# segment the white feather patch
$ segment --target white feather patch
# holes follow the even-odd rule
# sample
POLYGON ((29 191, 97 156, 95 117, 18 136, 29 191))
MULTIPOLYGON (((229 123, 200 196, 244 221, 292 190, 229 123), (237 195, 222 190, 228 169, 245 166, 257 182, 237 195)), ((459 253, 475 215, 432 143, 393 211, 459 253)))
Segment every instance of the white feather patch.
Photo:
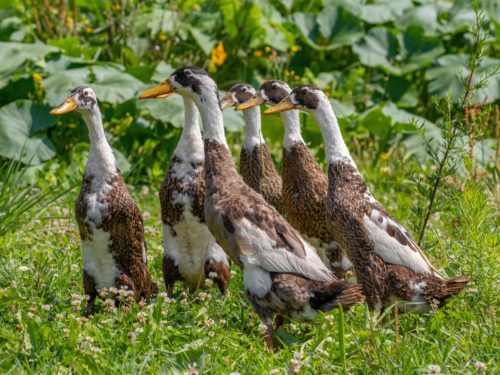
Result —
POLYGON ((245 242, 245 246, 253 250, 252 255, 241 255, 243 263, 246 263, 261 267, 268 272, 277 272, 297 274, 311 279, 323 281, 330 281, 332 277, 331 271, 325 266, 314 248, 301 238, 306 254, 303 258, 284 248, 277 247, 276 242, 270 238, 266 232, 244 217, 238 224, 237 233, 241 240, 245 242))
POLYGON ((441 277, 433 267, 425 256, 421 251, 416 251, 409 246, 401 244, 396 238, 389 235, 386 230, 390 224, 404 233, 406 232, 402 226, 377 210, 373 209, 369 216, 364 215, 363 222, 374 244, 375 253, 381 257, 386 263, 404 266, 409 269, 418 274, 429 274, 437 277, 441 277))

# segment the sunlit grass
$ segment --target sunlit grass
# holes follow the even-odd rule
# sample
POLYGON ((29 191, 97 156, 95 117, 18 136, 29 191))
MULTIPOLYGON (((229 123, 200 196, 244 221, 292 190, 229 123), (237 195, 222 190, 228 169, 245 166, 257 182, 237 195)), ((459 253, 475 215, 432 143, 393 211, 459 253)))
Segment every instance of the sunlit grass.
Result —
MULTIPOLYGON (((196 291, 183 296, 181 286, 177 286, 175 300, 169 302, 162 294, 141 310, 136 304, 106 313, 103 301, 98 302, 96 316, 87 321, 81 314, 84 303, 71 302, 82 298, 81 261, 77 228, 73 218, 73 201, 76 193, 68 194, 58 206, 50 209, 51 216, 64 216, 55 230, 50 229, 54 222, 46 222, 46 230, 16 233, 3 236, 0 242, 0 371, 19 373, 164 373, 196 371, 200 373, 282 374, 295 371, 302 373, 342 373, 345 359, 346 374, 429 373, 429 366, 439 366, 441 373, 476 373, 476 362, 485 363, 488 373, 496 372, 495 357, 497 353, 496 310, 498 303, 498 234, 495 230, 495 210, 489 197, 475 184, 450 200, 446 212, 432 222, 429 243, 435 244, 426 251, 437 266, 449 275, 468 274, 473 280, 470 287, 443 309, 424 315, 399 315, 399 328, 396 335, 393 311, 389 310, 383 318, 359 306, 345 313, 344 326, 339 326, 338 311, 322 316, 312 324, 287 323, 277 334, 277 352, 266 352, 259 319, 244 299, 240 272, 235 268, 228 298, 220 299, 215 289, 196 291), (343 339, 338 337, 343 328, 343 339)), ((164 292, 161 275, 161 230, 155 185, 148 188, 131 189, 144 214, 150 264, 154 277, 164 292)), ((414 203, 405 186, 387 183, 373 184, 373 193, 388 205, 392 214, 407 224, 411 221, 409 206, 414 203)), ((382 167, 390 168, 390 173, 367 170, 370 181, 397 181, 408 172, 388 161, 382 167)))

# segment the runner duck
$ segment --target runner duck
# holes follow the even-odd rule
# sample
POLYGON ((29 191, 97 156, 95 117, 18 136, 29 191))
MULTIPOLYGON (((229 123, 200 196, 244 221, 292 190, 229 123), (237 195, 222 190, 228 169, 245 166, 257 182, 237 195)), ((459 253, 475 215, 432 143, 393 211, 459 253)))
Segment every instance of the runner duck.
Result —
POLYGON ((171 159, 169 170, 160 188, 160 195, 161 214, 163 225, 163 243, 164 247, 163 266, 163 275, 168 297, 172 298, 174 285, 177 280, 184 281, 189 287, 197 289, 208 278, 212 279, 219 289, 222 295, 226 295, 230 274, 229 263, 226 255, 209 230, 205 222, 203 202, 205 181, 203 168, 204 162, 203 142, 198 121, 198 111, 194 102, 190 99, 184 96, 185 122, 181 136, 171 159))
MULTIPOLYGON (((282 212, 282 201, 281 197, 282 189, 282 182, 281 177, 277 171, 268 148, 261 131, 261 117, 259 107, 254 107, 243 111, 245 122, 245 137, 240 156, 240 173, 246 183, 257 192, 262 194, 266 201, 272 205, 280 212, 282 212)), ((236 106, 250 99, 255 93, 255 89, 251 86, 247 84, 236 84, 229 90, 221 101, 222 109, 224 110, 233 106, 236 106)))
POLYGON ((94 311, 94 304, 99 291, 106 289, 127 289, 137 301, 148 298, 154 286, 147 265, 146 246, 142 216, 136 204, 129 194, 123 178, 117 166, 112 150, 105 137, 100 111, 94 91, 88 87, 77 87, 71 91, 68 97, 61 105, 49 112, 53 115, 61 115, 75 110, 81 114, 89 130, 90 142, 90 151, 84 174, 82 187, 76 203, 76 217, 79 229, 83 256, 83 281, 85 293, 89 296, 85 315, 92 315, 94 311))
POLYGON ((369 307, 378 310, 397 302, 402 311, 413 312, 424 312, 434 307, 441 307, 453 296, 460 292, 470 280, 462 275, 447 280, 436 270, 404 227, 386 212, 380 204, 371 194, 364 180, 350 154, 342 137, 337 120, 327 96, 315 86, 306 85, 295 89, 290 95, 276 106, 265 112, 274 113, 294 109, 299 109, 309 113, 315 118, 319 125, 325 141, 325 148, 329 165, 329 184, 327 214, 336 238, 347 252, 354 265, 358 280, 362 285, 369 307))
MULTIPOLYGON (((344 279, 347 271, 352 268, 352 264, 344 252, 340 250, 326 219, 326 203, 328 188, 328 180, 321 168, 310 153, 301 135, 299 111, 294 110, 281 113, 285 126, 283 157, 283 185, 282 190, 283 212, 288 221, 305 236, 306 240, 312 244, 317 250, 324 263, 333 270, 336 276, 344 279)), ((237 106, 237 110, 249 111, 252 107, 264 104, 270 106, 275 105, 290 94, 291 90, 285 82, 277 80, 270 80, 263 83, 256 94, 244 103, 237 106)))
POLYGON ((272 320, 275 313, 300 321, 313 318, 319 311, 327 311, 340 306, 347 308, 363 300, 360 286, 348 284, 338 280, 322 262, 315 251, 287 221, 263 197, 248 186, 237 172, 226 141, 222 113, 216 84, 204 70, 194 67, 185 67, 177 70, 157 87, 143 94, 142 98, 162 96, 176 92, 195 101, 202 118, 204 131, 205 175, 205 217, 209 228, 225 251, 242 270, 245 290, 249 299, 267 328, 266 340, 268 347, 272 347, 272 320))

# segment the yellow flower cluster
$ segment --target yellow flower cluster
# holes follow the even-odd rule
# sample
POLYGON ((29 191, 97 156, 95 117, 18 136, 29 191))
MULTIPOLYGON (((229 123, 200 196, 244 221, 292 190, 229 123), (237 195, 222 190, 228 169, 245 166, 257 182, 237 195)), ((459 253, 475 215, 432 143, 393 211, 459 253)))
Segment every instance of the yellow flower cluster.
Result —
POLYGON ((211 59, 212 63, 216 66, 219 66, 223 64, 227 57, 227 53, 225 52, 223 42, 219 41, 216 47, 212 50, 211 55, 211 59))

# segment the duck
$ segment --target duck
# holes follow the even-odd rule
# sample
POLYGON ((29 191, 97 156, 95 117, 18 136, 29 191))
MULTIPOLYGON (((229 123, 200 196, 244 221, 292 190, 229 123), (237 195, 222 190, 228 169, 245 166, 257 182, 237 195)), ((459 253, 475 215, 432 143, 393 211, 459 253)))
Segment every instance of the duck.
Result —
MULTIPOLYGON (((85 315, 93 315, 96 297, 102 292, 124 289, 136 301, 147 300, 156 289, 147 265, 147 247, 144 235, 144 227, 142 215, 137 205, 128 192, 123 176, 118 168, 112 149, 106 139, 101 114, 95 93, 90 87, 80 86, 72 90, 62 104, 49 112, 53 115, 61 115, 73 111, 79 112, 83 118, 89 131, 90 143, 90 150, 83 177, 81 189, 75 204, 75 212, 79 230, 83 260, 83 284, 85 293, 88 297, 85 315)), ((119 305, 119 296, 115 294, 115 302, 119 305)))
MULTIPOLYGON (((282 214, 282 179, 275 166, 270 152, 261 131, 261 116, 259 108, 253 107, 243 111, 245 123, 245 134, 243 143, 240 154, 240 174, 245 182, 254 190, 263 195, 267 202, 273 206, 282 214)), ((239 105, 251 98, 256 92, 254 88, 248 84, 240 83, 231 87, 221 101, 222 110, 239 105)))
POLYGON ((202 117, 205 160, 205 198, 204 205, 206 222, 217 241, 235 264, 241 268, 245 294, 266 327, 266 344, 269 349, 273 349, 273 318, 276 314, 300 321, 312 319, 320 312, 339 307, 346 309, 364 300, 360 286, 340 281, 323 263, 312 246, 307 243, 297 230, 293 228, 273 206, 266 202, 263 196, 248 186, 237 172, 225 135, 222 111, 216 83, 205 70, 197 67, 184 67, 176 70, 157 87, 142 94, 139 98, 152 98, 174 93, 191 98, 196 104, 202 117))
POLYGON ((208 277, 217 286, 222 296, 226 296, 230 277, 230 268, 228 258, 208 228, 204 216, 204 161, 203 142, 198 121, 198 111, 194 102, 189 97, 183 97, 185 122, 183 130, 170 162, 169 169, 160 188, 159 192, 163 230, 163 242, 164 252, 162 264, 164 280, 168 297, 172 299, 174 284, 178 281, 182 281, 190 288, 198 289, 208 277))
POLYGON ((468 285, 470 279, 465 276, 458 276, 445 279, 431 263, 422 250, 402 224, 388 214, 384 208, 372 195, 362 175, 359 171, 344 141, 333 109, 326 95, 314 85, 305 85, 294 89, 290 95, 275 106, 269 109, 264 113, 269 114, 298 109, 310 114, 317 122, 323 135, 328 164, 328 178, 329 184, 327 206, 327 215, 329 223, 340 245, 345 248, 354 266, 358 282, 362 284, 368 308, 380 311, 397 303, 398 309, 404 312, 422 313, 441 307, 468 285))
MULTIPOLYGON (((283 213, 289 223, 302 233, 306 240, 314 246, 325 264, 332 269, 336 276, 341 279, 346 279, 348 271, 352 269, 352 264, 346 254, 339 246, 326 220, 326 203, 328 188, 328 180, 322 169, 311 154, 301 134, 299 113, 296 109, 281 113, 285 128, 283 148, 282 194, 283 206, 283 213)), ((253 97, 238 105, 235 109, 247 111, 254 107, 261 105, 274 106, 290 94, 292 90, 285 82, 273 79, 264 82, 253 97)))

